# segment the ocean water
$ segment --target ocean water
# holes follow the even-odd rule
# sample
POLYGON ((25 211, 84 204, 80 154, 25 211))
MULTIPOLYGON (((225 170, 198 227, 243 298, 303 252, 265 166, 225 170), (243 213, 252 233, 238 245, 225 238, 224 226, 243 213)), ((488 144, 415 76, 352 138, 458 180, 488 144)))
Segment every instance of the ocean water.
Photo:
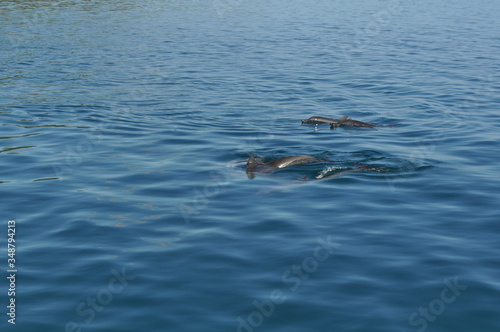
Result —
POLYGON ((500 331, 498 312, 500 292, 498 253, 500 249, 499 166, 500 136, 500 2, 491 0, 460 1, 279 1, 216 0, 208 1, 112 0, 4 1, 0 3, 0 148, 1 242, 0 327, 20 331, 342 331, 399 332, 500 331), (303 154, 325 160, 247 177, 244 164, 252 154, 267 160, 303 154), (301 125, 300 120, 313 116, 344 117, 381 125, 372 129, 301 125), (9 295, 8 236, 8 222, 15 219, 15 295, 9 295), (376 167, 384 170, 352 172, 358 164, 376 167), (7 307, 15 299, 15 328, 7 307))

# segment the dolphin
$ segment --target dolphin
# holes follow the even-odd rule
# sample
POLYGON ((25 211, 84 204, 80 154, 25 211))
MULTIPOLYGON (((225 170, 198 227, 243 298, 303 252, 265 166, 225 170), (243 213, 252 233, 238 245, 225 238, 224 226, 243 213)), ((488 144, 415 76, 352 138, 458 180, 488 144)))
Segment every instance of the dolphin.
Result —
POLYGON ((326 124, 337 123, 345 121, 348 119, 348 116, 344 116, 338 119, 335 119, 317 116, 313 116, 306 120, 301 120, 302 124, 315 124, 313 125, 322 124, 326 124))
POLYGON ((353 169, 349 169, 326 176, 312 180, 307 179, 307 175, 305 175, 296 181, 289 183, 271 187, 272 188, 264 188, 257 191, 257 194, 262 193, 266 193, 280 191, 284 192, 293 190, 297 185, 309 183, 316 181, 323 181, 342 176, 349 173, 365 171, 370 171, 383 172, 388 171, 388 169, 375 167, 371 166, 362 165, 355 162, 353 169))
POLYGON ((315 162, 324 161, 310 156, 304 155, 298 155, 285 157, 281 158, 268 162, 264 163, 261 158, 256 158, 252 154, 247 161, 246 170, 247 174, 250 179, 254 179, 254 172, 270 173, 277 169, 284 168, 290 166, 302 164, 315 162))
MULTIPOLYGON (((355 168, 353 169, 343 171, 324 177, 321 178, 315 181, 325 180, 341 176, 350 173, 354 172, 367 171, 384 172, 388 171, 388 169, 375 167, 373 166, 363 165, 358 163, 354 163, 355 168)), ((300 179, 302 180, 307 180, 306 176, 305 176, 300 179)))
POLYGON ((348 116, 344 116, 337 119, 315 116, 313 116, 306 120, 301 120, 302 124, 330 124, 331 129, 343 126, 364 127, 376 127, 376 125, 359 121, 349 119, 348 116))
POLYGON ((343 126, 363 127, 368 127, 372 128, 377 126, 376 125, 368 123, 355 120, 347 119, 344 121, 343 121, 336 123, 330 123, 330 127, 331 129, 343 126))

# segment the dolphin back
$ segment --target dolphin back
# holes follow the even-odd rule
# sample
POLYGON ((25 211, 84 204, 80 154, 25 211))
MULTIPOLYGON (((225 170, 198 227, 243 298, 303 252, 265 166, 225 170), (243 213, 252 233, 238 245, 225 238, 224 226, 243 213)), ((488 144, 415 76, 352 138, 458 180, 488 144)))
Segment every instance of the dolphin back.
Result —
POLYGON ((376 125, 368 123, 355 120, 348 119, 339 124, 340 126, 344 126, 363 127, 368 127, 373 128, 371 127, 376 127, 376 125))
POLYGON ((301 120, 302 124, 316 124, 314 125, 321 124, 326 124, 339 123, 347 120, 349 116, 344 116, 340 118, 336 119, 318 116, 313 116, 306 120, 301 120))
POLYGON ((299 155, 295 156, 292 156, 281 158, 267 163, 264 165, 278 168, 282 168, 290 166, 296 165, 321 161, 322 160, 306 155, 299 155))

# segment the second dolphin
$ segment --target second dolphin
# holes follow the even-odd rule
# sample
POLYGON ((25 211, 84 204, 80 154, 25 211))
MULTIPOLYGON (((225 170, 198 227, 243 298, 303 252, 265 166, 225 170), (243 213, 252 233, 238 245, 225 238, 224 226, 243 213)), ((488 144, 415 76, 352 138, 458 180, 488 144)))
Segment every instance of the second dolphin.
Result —
POLYGON ((359 121, 350 119, 346 116, 341 117, 337 119, 328 118, 324 117, 317 116, 313 116, 305 120, 301 120, 302 124, 312 124, 316 125, 321 124, 330 124, 331 129, 344 126, 363 127, 376 127, 377 125, 359 121))

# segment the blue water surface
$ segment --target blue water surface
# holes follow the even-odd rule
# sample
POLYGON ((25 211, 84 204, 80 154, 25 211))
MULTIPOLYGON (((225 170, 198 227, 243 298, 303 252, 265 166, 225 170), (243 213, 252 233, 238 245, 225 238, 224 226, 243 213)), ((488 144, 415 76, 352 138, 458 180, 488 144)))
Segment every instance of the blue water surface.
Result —
POLYGON ((491 0, 292 1, 270 0, 161 1, 5 0, 0 5, 0 178, 3 280, 0 284, 0 326, 21 331, 278 331, 342 331, 399 332, 500 331, 499 196, 500 104, 500 2, 491 0), (267 161, 291 155, 310 155, 323 161, 247 176, 244 163, 252 154, 267 161), (331 128, 327 125, 301 125, 300 120, 313 116, 344 117, 380 125, 375 128, 331 128), (16 295, 8 296, 7 221, 16 220, 16 295), (7 322, 10 297, 16 299, 16 327, 7 322), (380 169, 358 171, 358 164, 380 169))

